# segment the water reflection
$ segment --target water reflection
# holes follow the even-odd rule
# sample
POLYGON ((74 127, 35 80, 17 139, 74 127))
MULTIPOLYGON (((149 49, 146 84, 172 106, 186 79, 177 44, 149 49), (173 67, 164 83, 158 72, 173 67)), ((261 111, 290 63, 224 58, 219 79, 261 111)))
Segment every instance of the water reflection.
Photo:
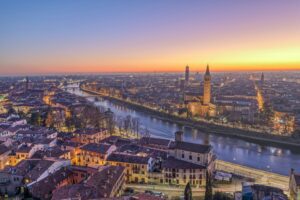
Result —
POLYGON ((184 139, 191 142, 205 144, 211 144, 219 159, 265 170, 271 171, 282 174, 288 175, 290 168, 293 168, 300 171, 300 149, 293 152, 287 149, 273 147, 249 142, 239 139, 223 136, 211 134, 212 135, 206 134, 196 129, 189 127, 182 127, 175 123, 168 122, 141 112, 134 110, 122 105, 98 98, 98 101, 95 102, 95 98, 81 91, 77 88, 68 90, 70 92, 82 96, 86 96, 89 101, 94 102, 95 105, 103 107, 107 109, 109 108, 118 116, 125 117, 129 114, 140 119, 141 127, 149 130, 151 134, 157 137, 172 139, 174 138, 174 132, 178 130, 185 130, 184 139))

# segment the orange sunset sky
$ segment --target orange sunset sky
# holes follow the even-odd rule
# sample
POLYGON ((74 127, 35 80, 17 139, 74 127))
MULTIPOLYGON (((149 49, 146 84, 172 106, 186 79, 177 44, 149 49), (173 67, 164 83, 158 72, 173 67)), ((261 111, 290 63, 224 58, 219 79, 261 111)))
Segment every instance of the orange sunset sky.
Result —
POLYGON ((204 71, 206 64, 210 65, 212 71, 287 70, 300 70, 300 1, 294 0, 289 1, 271 0, 237 1, 231 0, 225 1, 183 1, 175 0, 157 1, 115 1, 35 1, 2 1, 0 8, 0 75, 37 74, 112 72, 168 72, 183 71, 187 63, 193 71, 204 71))

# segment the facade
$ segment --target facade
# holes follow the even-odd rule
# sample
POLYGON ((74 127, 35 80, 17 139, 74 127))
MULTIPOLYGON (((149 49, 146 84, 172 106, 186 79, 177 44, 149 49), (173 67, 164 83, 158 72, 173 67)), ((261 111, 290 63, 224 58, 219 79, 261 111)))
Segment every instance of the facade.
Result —
POLYGON ((179 185, 185 186, 188 182, 194 187, 201 187, 205 186, 206 180, 206 176, 207 172, 210 174, 214 173, 215 169, 215 160, 216 158, 212 151, 212 147, 209 145, 204 145, 185 142, 183 140, 183 132, 178 130, 175 134, 175 140, 170 146, 168 152, 168 158, 162 162, 163 183, 179 185))
POLYGON ((74 137, 72 140, 72 141, 85 144, 93 143, 97 143, 109 136, 108 131, 107 129, 103 129, 99 130, 95 129, 84 129, 82 130, 78 130, 74 132, 74 137))
POLYGON ((76 161, 74 162, 78 165, 85 166, 95 166, 104 165, 107 158, 112 152, 116 150, 116 146, 114 145, 104 144, 100 143, 100 144, 93 143, 89 143, 79 148, 79 151, 76 156, 76 161))
POLYGON ((133 155, 121 153, 112 153, 107 159, 107 163, 108 165, 119 166, 125 167, 125 179, 126 183, 148 183, 148 172, 152 170, 151 169, 153 164, 153 159, 150 157, 144 157, 133 155))
POLYGON ((198 187, 205 186, 206 174, 206 167, 185 161, 181 160, 175 158, 170 156, 166 160, 162 162, 162 175, 163 179, 161 179, 161 183, 165 184, 174 185, 179 185, 184 186, 188 183, 189 183, 194 187, 198 187))

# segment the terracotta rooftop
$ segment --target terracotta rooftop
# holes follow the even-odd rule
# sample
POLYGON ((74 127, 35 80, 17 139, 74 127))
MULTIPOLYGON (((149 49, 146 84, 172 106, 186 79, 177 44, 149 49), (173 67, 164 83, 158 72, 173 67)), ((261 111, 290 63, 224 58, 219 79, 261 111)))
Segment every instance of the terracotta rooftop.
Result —
POLYGON ((207 145, 192 143, 180 141, 175 141, 171 146, 170 148, 173 149, 178 149, 192 152, 199 153, 209 153, 211 151, 212 147, 209 145, 207 145))
POLYGON ((162 162, 162 168, 166 168, 179 169, 206 169, 206 167, 201 165, 196 164, 181 160, 175 158, 170 156, 171 157, 169 157, 165 160, 162 162))
POLYGON ((89 151, 102 154, 106 154, 109 149, 112 146, 108 144, 104 144, 100 143, 101 144, 94 143, 90 143, 88 144, 87 144, 80 148, 81 149, 87 151, 89 151))

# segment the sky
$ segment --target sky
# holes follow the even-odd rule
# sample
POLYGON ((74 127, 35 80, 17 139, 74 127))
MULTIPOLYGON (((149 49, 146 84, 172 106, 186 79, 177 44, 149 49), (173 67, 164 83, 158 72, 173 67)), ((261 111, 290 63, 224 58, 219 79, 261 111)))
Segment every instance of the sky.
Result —
POLYGON ((72 73, 121 72, 148 72, 183 71, 186 65, 190 66, 191 71, 204 71, 206 64, 210 65, 211 71, 288 70, 300 70, 300 0, 294 0, 196 0, 100 0, 53 0, 49 1, 33 0, 0 0, 0 75, 72 73))

